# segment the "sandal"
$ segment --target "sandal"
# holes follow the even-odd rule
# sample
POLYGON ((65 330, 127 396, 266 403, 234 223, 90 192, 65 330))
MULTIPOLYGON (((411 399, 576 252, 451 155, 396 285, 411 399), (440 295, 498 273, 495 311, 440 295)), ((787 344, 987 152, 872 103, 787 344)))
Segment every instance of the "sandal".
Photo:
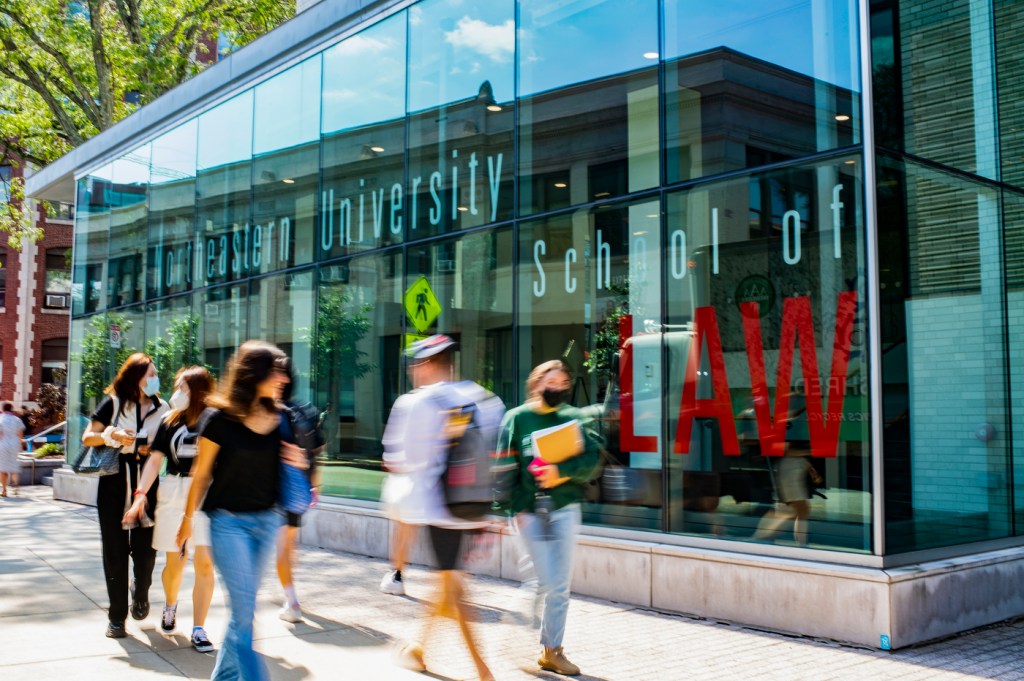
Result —
POLYGON ((424 660, 424 652, 422 646, 416 642, 410 642, 403 645, 398 651, 398 661, 401 666, 412 671, 419 672, 426 672, 426 666, 424 660))

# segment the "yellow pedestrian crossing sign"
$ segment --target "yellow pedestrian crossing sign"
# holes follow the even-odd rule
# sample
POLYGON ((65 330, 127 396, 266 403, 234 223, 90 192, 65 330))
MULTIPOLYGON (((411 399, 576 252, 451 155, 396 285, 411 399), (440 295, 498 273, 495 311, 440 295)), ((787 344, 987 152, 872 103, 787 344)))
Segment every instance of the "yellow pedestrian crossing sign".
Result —
POLYGON ((425 277, 421 275, 407 290, 404 297, 404 305, 410 323, 421 333, 425 333, 434 322, 442 311, 442 308, 425 277))

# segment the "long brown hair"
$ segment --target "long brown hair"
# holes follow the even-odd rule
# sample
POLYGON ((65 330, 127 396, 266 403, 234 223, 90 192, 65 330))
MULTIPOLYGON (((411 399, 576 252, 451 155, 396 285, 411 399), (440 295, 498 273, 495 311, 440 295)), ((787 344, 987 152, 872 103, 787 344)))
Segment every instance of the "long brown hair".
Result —
POLYGON ((120 411, 123 412, 127 403, 138 404, 142 398, 140 384, 148 371, 150 366, 154 364, 153 359, 144 353, 137 352, 130 355, 121 366, 116 376, 112 382, 103 392, 110 396, 116 396, 120 402, 120 411))
POLYGON ((539 393, 539 384, 547 374, 553 371, 561 371, 572 380, 572 375, 567 365, 560 359, 554 359, 542 363, 531 370, 526 382, 526 390, 528 398, 535 398, 539 393))
MULTIPOLYGON (((242 344, 229 361, 225 378, 221 383, 218 392, 207 399, 207 405, 220 409, 238 419, 243 419, 249 415, 257 403, 257 387, 271 376, 275 370, 285 370, 287 356, 278 348, 272 344, 257 340, 248 340, 242 344)), ((278 406, 271 400, 261 400, 262 407, 274 412, 278 406)))
POLYGON ((216 385, 214 377, 204 366, 192 366, 180 369, 175 376, 175 385, 180 381, 187 386, 189 393, 189 405, 184 410, 174 409, 169 412, 166 417, 167 423, 175 427, 184 424, 195 424, 206 407, 209 395, 214 391, 216 385))

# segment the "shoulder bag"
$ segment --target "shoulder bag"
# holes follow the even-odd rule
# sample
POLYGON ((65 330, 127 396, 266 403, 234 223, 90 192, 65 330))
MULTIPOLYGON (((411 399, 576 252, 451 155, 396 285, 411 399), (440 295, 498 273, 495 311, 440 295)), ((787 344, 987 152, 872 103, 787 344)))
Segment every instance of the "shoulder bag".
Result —
MULTIPOLYGON (((116 474, 120 465, 121 447, 105 444, 93 446, 82 444, 76 453, 69 457, 68 464, 75 473, 86 476, 104 476, 116 474)), ((111 425, 115 427, 120 418, 119 402, 115 395, 112 399, 114 412, 111 425)))

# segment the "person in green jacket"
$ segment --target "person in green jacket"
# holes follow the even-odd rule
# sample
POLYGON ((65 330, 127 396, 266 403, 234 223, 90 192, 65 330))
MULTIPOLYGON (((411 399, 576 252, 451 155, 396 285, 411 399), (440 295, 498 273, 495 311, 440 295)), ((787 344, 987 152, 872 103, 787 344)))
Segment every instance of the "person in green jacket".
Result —
POLYGON ((561 360, 552 360, 535 367, 531 372, 526 383, 527 401, 506 413, 498 445, 499 497, 503 510, 513 515, 537 576, 538 594, 544 605, 541 627, 542 652, 538 664, 543 669, 566 675, 579 675, 580 669, 565 657, 562 645, 569 602, 574 550, 581 523, 581 503, 584 497, 584 485, 597 474, 600 457, 600 440, 588 427, 581 410, 568 405, 572 385, 569 370, 561 360), (575 442, 562 451, 545 451, 545 456, 559 463, 546 462, 539 456, 540 448, 534 446, 534 433, 576 421, 579 430, 569 426, 579 437, 560 438, 575 442))

